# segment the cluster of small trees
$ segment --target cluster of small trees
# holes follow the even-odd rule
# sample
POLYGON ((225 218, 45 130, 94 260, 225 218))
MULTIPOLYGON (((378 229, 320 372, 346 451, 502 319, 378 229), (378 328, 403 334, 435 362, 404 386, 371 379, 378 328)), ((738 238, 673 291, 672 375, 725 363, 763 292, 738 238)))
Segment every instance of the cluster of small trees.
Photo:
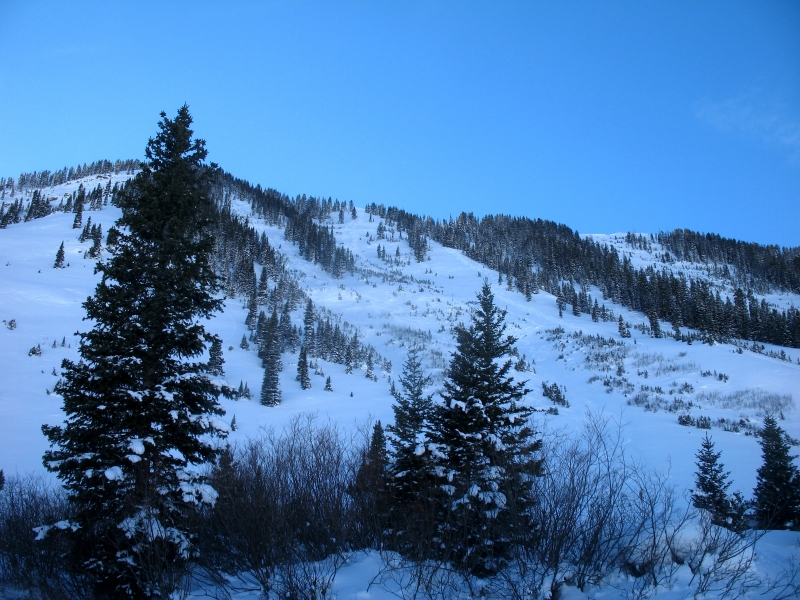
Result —
POLYGON ((740 531, 750 526, 766 529, 800 528, 800 471, 793 461, 795 457, 790 455, 790 444, 786 434, 778 425, 774 417, 769 415, 764 418, 764 426, 758 433, 763 462, 757 473, 757 482, 752 501, 746 501, 740 491, 729 495, 728 490, 731 484, 721 461, 721 452, 715 452, 713 443, 707 433, 697 454, 696 488, 691 496, 694 507, 708 512, 712 523, 735 531, 740 531))

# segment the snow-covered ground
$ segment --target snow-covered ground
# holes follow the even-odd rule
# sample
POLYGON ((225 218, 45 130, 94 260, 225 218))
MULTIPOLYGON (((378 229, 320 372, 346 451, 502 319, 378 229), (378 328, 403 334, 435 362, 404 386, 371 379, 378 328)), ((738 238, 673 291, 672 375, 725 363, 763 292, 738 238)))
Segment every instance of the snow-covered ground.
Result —
MULTIPOLYGON (((316 306, 358 329, 363 343, 372 345, 393 366, 390 374, 376 365, 377 383, 365 377, 364 370, 345 375, 344 366, 319 360, 324 376, 312 376, 312 388, 304 391, 295 380, 297 355, 284 354, 281 381, 283 403, 270 409, 258 403, 263 370, 256 352, 238 347, 245 329, 245 300, 231 297, 207 327, 224 340, 226 378, 232 387, 246 381, 254 397, 251 401, 222 400, 229 420, 235 415, 238 429, 230 435, 233 442, 258 433, 264 427, 280 427, 299 413, 312 411, 342 427, 362 426, 369 421, 392 422, 389 377, 398 378, 409 344, 422 339, 426 347, 424 359, 438 387, 454 344, 450 327, 468 319, 469 304, 486 278, 492 284, 497 304, 507 310, 507 332, 517 338, 518 353, 526 357, 531 370, 516 375, 529 383, 528 404, 546 409, 552 403, 541 395, 542 381, 564 386, 570 407, 558 406, 559 414, 539 420, 539 429, 578 430, 589 412, 600 412, 623 424, 626 449, 652 468, 668 469, 670 480, 683 490, 694 487, 695 456, 706 430, 678 424, 678 414, 710 418, 713 426, 710 432, 735 489, 750 497, 761 458, 759 445, 748 428, 758 427, 765 410, 777 410, 784 418, 778 422, 794 439, 800 438, 800 419, 795 404, 800 394, 800 350, 784 348, 793 361, 783 361, 725 345, 684 344, 669 338, 653 339, 632 328, 629 340, 619 337, 616 320, 594 323, 587 314, 577 318, 566 310, 560 319, 554 297, 541 291, 530 300, 498 283, 498 274, 455 251, 430 242, 429 260, 417 264, 405 239, 375 240, 379 220, 358 209, 358 217, 334 226, 337 241, 354 251, 359 272, 336 279, 300 257, 296 246, 285 240, 282 230, 251 217, 251 221, 289 261, 288 265, 316 306), (388 265, 376 254, 379 243, 393 260, 399 247, 401 264, 388 265), (593 347, 589 335, 615 341, 614 346, 593 347), (325 376, 331 376, 333 392, 324 391, 325 376), (716 423, 722 419, 739 432, 725 430, 716 423), (383 281, 393 270, 395 282, 383 281)), ((92 242, 79 243, 72 214, 57 213, 0 230, 0 338, 0 424, 0 467, 7 475, 45 472, 40 460, 47 446, 40 425, 61 422, 61 399, 52 393, 63 358, 78 359, 76 332, 89 330, 81 304, 91 294, 98 280, 93 261, 82 257, 92 242), (67 269, 52 268, 60 242, 65 244, 67 269), (41 356, 29 355, 30 348, 41 347, 41 356)), ((377 553, 360 553, 339 571, 335 588, 340 599, 395 598, 389 590, 370 583, 382 566, 377 553)), ((778 531, 762 540, 756 566, 776 573, 792 552, 800 553, 797 535, 778 531)), ((107 205, 102 210, 83 212, 107 231, 121 213, 107 205)), ((646 317, 607 302, 606 307, 633 325, 646 323, 646 317)), ((78 188, 75 181, 46 191, 47 197, 62 197, 78 188)), ((658 259, 627 248, 635 265, 658 259)), ((588 597, 616 597, 613 589, 593 590, 588 597)), ((88 191, 107 180, 93 177, 83 181, 88 191)), ((780 294, 780 303, 800 305, 796 296, 780 294)), ((250 215, 248 204, 234 200, 234 210, 250 215)), ((680 265, 689 275, 702 272, 700 265, 680 265)), ((686 590, 679 587, 661 597, 684 597, 686 590)), ((571 588, 564 598, 587 597, 571 588)), ((620 236, 605 236, 605 242, 618 244, 620 236)), ((292 316, 301 324, 302 307, 292 316)), ((599 290, 590 292, 600 302, 599 290)), ((120 173, 112 181, 128 178, 120 173)))

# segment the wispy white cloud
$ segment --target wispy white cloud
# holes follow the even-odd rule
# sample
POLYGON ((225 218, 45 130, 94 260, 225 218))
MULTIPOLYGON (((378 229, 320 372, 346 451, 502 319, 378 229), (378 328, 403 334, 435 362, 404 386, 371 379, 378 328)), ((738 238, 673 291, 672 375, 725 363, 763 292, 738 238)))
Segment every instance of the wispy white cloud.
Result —
POLYGON ((777 146, 789 151, 795 155, 800 152, 800 120, 797 115, 797 110, 792 110, 787 103, 766 98, 759 92, 751 92, 720 102, 704 102, 699 105, 695 115, 701 120, 723 131, 730 132, 739 132, 777 146))

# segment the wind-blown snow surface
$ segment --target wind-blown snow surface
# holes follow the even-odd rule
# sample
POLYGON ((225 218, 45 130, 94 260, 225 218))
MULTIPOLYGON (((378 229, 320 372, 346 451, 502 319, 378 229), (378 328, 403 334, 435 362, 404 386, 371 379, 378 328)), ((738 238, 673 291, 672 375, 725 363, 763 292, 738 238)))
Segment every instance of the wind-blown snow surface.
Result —
MULTIPOLYGON (((601 412, 623 424, 626 449, 652 468, 668 469, 672 481, 684 490, 694 487, 695 454, 706 431, 677 424, 678 413, 742 423, 738 433, 714 427, 710 433, 734 484, 730 488, 751 495, 761 457, 757 439, 748 433, 748 425, 757 427, 765 410, 779 409, 785 419, 778 422, 793 438, 800 438, 800 419, 795 403, 800 395, 800 350, 786 349, 792 363, 724 345, 689 345, 667 338, 653 339, 632 328, 629 340, 620 339, 615 321, 593 323, 587 314, 577 318, 566 310, 560 319, 554 296, 541 292, 530 300, 498 283, 498 274, 454 251, 430 241, 429 260, 417 264, 405 239, 375 240, 378 217, 373 220, 359 208, 358 217, 334 226, 337 240, 355 253, 359 272, 338 280, 302 258, 280 229, 250 218, 257 230, 266 232, 272 245, 287 257, 289 266, 314 304, 358 329, 361 339, 393 364, 391 374, 376 365, 377 383, 364 377, 364 370, 345 375, 344 366, 318 361, 324 376, 312 376, 312 388, 304 391, 295 380, 297 355, 284 354, 281 381, 283 403, 271 409, 257 403, 263 371, 257 353, 239 348, 241 337, 246 334, 244 299, 226 299, 225 309, 206 325, 224 340, 226 381, 234 387, 246 381, 255 398, 250 401, 222 401, 229 422, 235 414, 238 429, 230 435, 234 443, 269 427, 280 427, 298 413, 312 411, 344 428, 362 426, 370 420, 392 421, 388 376, 397 379, 410 343, 425 342, 424 360, 438 386, 454 345, 450 327, 468 320, 469 305, 486 277, 492 285, 497 304, 507 309, 507 332, 516 338, 520 356, 525 355, 532 370, 516 375, 529 382, 528 404, 546 409, 552 403, 541 395, 542 381, 565 386, 569 407, 558 406, 559 415, 540 418, 539 429, 578 429, 588 411, 601 412), (588 335, 615 339, 616 358, 600 355, 590 347, 588 335), (399 247, 402 265, 389 266, 376 255, 379 242, 393 260, 399 247), (323 391, 326 376, 330 376, 334 392, 323 391), (390 270, 396 271, 393 284, 383 280, 390 270), (668 405, 684 407, 676 412, 665 410, 668 405), (635 405, 648 403, 655 411, 635 405)), ((40 460, 47 446, 40 425, 62 422, 61 399, 52 392, 63 358, 78 359, 76 332, 89 330, 81 304, 92 292, 99 278, 94 272, 94 261, 82 257, 92 242, 79 243, 72 214, 58 213, 0 230, 0 320, 16 322, 16 329, 0 326, 0 424, 0 467, 7 475, 45 472, 40 460), (52 268, 60 242, 65 243, 67 269, 52 268), (28 356, 30 348, 40 345, 41 356, 28 356)), ((360 554, 337 575, 338 598, 394 598, 377 586, 366 588, 379 567, 376 555, 360 554)), ((799 543, 795 534, 773 534, 762 545, 759 568, 775 569, 799 543)), ((104 234, 121 213, 108 205, 99 211, 86 211, 83 218, 102 225, 104 234)), ((606 302, 606 306, 634 326, 646 322, 645 316, 606 302)), ((61 196, 78 188, 75 181, 46 191, 47 197, 61 196)), ((248 204, 234 200, 234 211, 250 215, 248 204)), ((88 190, 97 185, 96 177, 82 181, 88 190)), ((798 298, 782 294, 781 300, 798 305, 798 298)), ((292 317, 300 325, 303 306, 292 317)), ((600 291, 590 291, 600 301, 600 291)), ((128 178, 118 174, 112 181, 128 178)))

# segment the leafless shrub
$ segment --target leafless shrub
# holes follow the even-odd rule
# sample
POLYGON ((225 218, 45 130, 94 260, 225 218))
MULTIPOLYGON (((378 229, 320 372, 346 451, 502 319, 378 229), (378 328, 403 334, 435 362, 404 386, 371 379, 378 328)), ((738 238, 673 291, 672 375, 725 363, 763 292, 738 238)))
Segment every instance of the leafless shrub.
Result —
POLYGON ((762 416, 779 414, 783 411, 794 410, 795 404, 791 394, 776 394, 757 388, 747 388, 742 390, 738 390, 725 394, 717 390, 708 392, 702 391, 696 395, 696 400, 730 410, 739 410, 748 409, 755 410, 757 415, 762 416))
POLYGON ((748 530, 738 532, 712 524, 712 515, 707 511, 700 511, 699 519, 696 524, 696 536, 687 544, 686 561, 693 575, 690 585, 696 584, 694 591, 694 597, 736 598, 745 595, 749 591, 763 585, 764 581, 751 568, 755 553, 756 543, 763 535, 764 531, 748 530))
POLYGON ((35 476, 9 476, 0 494, 0 584, 14 588, 32 598, 71 598, 80 599, 92 597, 89 588, 77 569, 71 569, 67 556, 69 548, 66 536, 48 536, 38 541, 35 529, 46 523, 65 523, 71 514, 62 489, 49 486, 43 478, 35 476))
POLYGON ((280 433, 270 430, 228 453, 214 474, 213 483, 220 495, 216 508, 210 516, 203 538, 204 572, 221 587, 229 584, 228 574, 237 574, 244 587, 258 586, 265 595, 274 590, 283 598, 328 598, 334 577, 349 550, 353 524, 352 503, 349 493, 357 454, 352 443, 332 424, 317 425, 315 415, 299 415, 280 433))

